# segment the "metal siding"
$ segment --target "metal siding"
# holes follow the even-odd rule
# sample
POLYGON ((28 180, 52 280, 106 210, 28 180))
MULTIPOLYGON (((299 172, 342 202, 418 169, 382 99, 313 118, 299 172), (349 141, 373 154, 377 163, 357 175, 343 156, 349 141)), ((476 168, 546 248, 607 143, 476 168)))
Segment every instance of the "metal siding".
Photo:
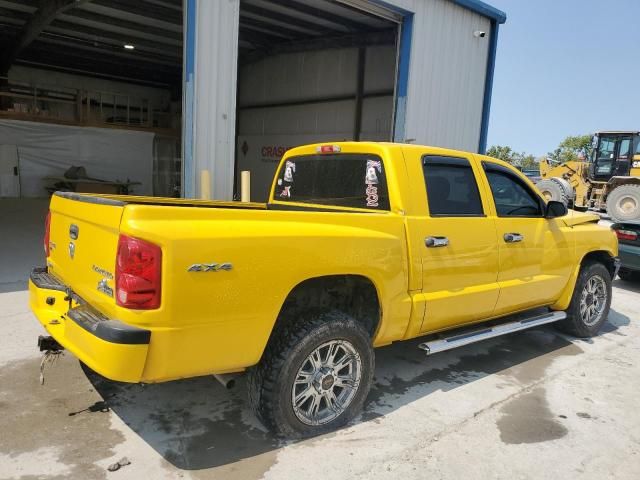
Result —
MULTIPOLYGON (((414 139, 414 142, 477 151, 480 140, 491 26, 488 18, 458 5, 451 0, 387 0, 374 2, 413 13, 407 88, 406 105, 397 105, 396 134, 399 122, 403 124, 404 135, 396 140, 414 139), (472 33, 477 30, 487 31, 486 38, 475 38, 472 33)), ((233 191, 236 83, 238 39, 239 0, 197 1, 196 57, 194 79, 195 84, 193 170, 192 189, 198 195, 200 171, 206 168, 211 172, 213 198, 230 199, 233 191)), ((240 100, 246 103, 308 97, 310 93, 319 95, 334 94, 346 90, 354 65, 348 60, 353 53, 341 52, 342 57, 336 63, 335 50, 329 58, 312 58, 320 53, 306 52, 298 57, 298 77, 292 85, 291 58, 279 68, 259 72, 260 66, 254 66, 256 75, 243 75, 245 80, 242 90, 249 93, 240 100)), ((291 146, 291 134, 298 135, 297 140, 332 138, 350 135, 350 129, 343 119, 349 117, 350 102, 339 102, 333 105, 315 106, 313 115, 309 115, 310 107, 297 107, 286 110, 254 112, 240 115, 239 135, 273 136, 273 145, 291 146)), ((364 103, 363 138, 381 138, 390 127, 378 119, 385 108, 385 99, 368 99, 364 103)), ((240 167, 247 166, 244 153, 239 156, 240 167)), ((265 170, 271 170, 274 166, 264 163, 265 170)))
POLYGON ((491 27, 490 19, 462 7, 449 0, 387 0, 383 3, 414 13, 413 17, 408 90, 404 123, 404 136, 396 141, 411 139, 418 143, 475 151, 479 147, 491 27), (477 30, 488 32, 486 38, 475 38, 472 33, 477 30))
MULTIPOLYGON (((249 105, 270 104, 307 99, 319 99, 345 95, 355 96, 357 69, 357 48, 345 48, 275 55, 241 67, 239 96, 238 157, 239 170, 251 170, 251 199, 258 201, 266 199, 279 156, 268 153, 266 149, 285 148, 326 140, 339 141, 353 138, 355 103, 353 99, 337 101, 326 101, 310 104, 245 108, 249 105)), ((373 46, 366 49, 364 94, 394 89, 395 46, 373 46)), ((362 140, 389 140, 391 133, 391 122, 393 106, 393 96, 387 96, 364 98, 361 131, 362 140)))
POLYGON ((194 146, 193 151, 195 195, 200 196, 200 171, 209 169, 211 180, 211 192, 214 199, 232 200, 233 190, 235 142, 237 64, 238 52, 239 0, 222 0, 213 2, 209 0, 197 0, 196 55, 194 78, 194 146))

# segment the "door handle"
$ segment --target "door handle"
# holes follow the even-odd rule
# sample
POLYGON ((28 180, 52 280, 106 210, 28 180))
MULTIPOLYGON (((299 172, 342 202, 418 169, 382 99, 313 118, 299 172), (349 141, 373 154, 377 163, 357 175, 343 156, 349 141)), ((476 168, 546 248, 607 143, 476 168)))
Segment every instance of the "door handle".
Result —
POLYGON ((513 243, 522 242, 524 238, 525 237, 521 234, 517 233, 505 233, 503 238, 506 243, 513 243))
POLYGON ((439 236, 430 236, 425 239, 425 243, 426 247, 431 248, 444 247, 448 246, 449 242, 448 238, 447 237, 439 236))

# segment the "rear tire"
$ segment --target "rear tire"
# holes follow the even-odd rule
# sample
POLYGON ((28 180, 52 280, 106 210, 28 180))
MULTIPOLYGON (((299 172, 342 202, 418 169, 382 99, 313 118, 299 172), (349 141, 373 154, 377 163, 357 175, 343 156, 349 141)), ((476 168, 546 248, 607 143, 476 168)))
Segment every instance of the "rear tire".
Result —
POLYGON ((608 196, 606 201, 607 213, 615 222, 620 222, 640 220, 640 185, 630 184, 617 186, 608 196))
POLYGON ((363 326, 352 318, 338 311, 310 311, 275 331, 259 364, 249 371, 248 379, 249 401, 257 416, 265 426, 278 435, 291 438, 302 438, 326 433, 345 425, 361 411, 372 384, 374 365, 374 355, 371 338, 363 326))
POLYGON ((573 204, 575 199, 575 190, 569 181, 561 177, 553 177, 552 180, 556 182, 562 188, 564 193, 566 196, 569 205, 573 204))
POLYGON ((607 319, 610 309, 612 289, 611 282, 611 275, 606 266, 598 262, 587 262, 582 267, 576 283, 570 305, 566 312, 568 317, 555 325, 562 331, 581 338, 586 338, 595 336, 607 319))

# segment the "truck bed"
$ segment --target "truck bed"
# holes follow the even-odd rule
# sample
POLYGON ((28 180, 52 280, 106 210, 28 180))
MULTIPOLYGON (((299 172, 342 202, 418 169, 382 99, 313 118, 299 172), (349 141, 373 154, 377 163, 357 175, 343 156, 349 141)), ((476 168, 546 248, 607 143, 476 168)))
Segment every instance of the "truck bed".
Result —
POLYGON ((170 206, 178 206, 208 208, 224 208, 247 209, 267 209, 266 203, 250 202, 233 202, 209 200, 189 199, 166 197, 157 197, 107 194, 85 194, 73 192, 56 192, 54 195, 64 198, 77 201, 89 203, 116 206, 122 206, 136 204, 147 205, 170 206))

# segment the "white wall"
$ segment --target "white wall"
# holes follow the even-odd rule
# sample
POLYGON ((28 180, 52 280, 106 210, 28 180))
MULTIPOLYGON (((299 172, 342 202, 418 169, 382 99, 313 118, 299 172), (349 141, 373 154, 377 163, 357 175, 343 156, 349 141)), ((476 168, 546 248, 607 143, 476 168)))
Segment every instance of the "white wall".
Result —
POLYGON ((72 166, 84 166, 89 177, 110 181, 133 181, 142 183, 132 188, 132 193, 151 196, 153 184, 152 180, 154 155, 153 148, 154 133, 122 129, 67 126, 47 123, 0 119, 0 145, 17 151, 20 180, 20 192, 22 197, 44 197, 48 195, 46 188, 55 182, 44 178, 48 176, 62 177, 67 169, 72 166))
MULTIPOLYGON (((250 170, 252 175, 251 199, 258 201, 265 201, 276 166, 285 149, 304 144, 328 140, 336 141, 353 139, 354 131, 355 99, 270 108, 243 108, 249 105, 319 99, 336 96, 355 96, 357 84, 357 67, 358 49, 346 48, 275 55, 241 68, 239 80, 239 121, 237 153, 239 170, 250 170)), ((371 46, 366 50, 364 94, 390 90, 394 88, 396 50, 394 46, 371 46)), ((381 97, 372 97, 363 99, 361 134, 361 140, 390 140, 393 108, 393 95, 381 97)))

